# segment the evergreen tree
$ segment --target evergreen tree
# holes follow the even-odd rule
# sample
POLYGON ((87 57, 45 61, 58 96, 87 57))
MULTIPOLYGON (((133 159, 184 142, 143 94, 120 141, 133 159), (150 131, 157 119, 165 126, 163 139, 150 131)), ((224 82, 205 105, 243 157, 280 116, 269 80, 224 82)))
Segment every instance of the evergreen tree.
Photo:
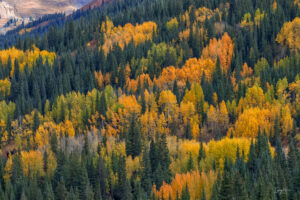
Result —
POLYGON ((55 192, 56 190, 55 194, 57 195, 55 195, 57 200, 65 200, 67 195, 67 192, 64 181, 65 180, 61 179, 57 186, 55 192))
POLYGON ((191 152, 190 152, 188 161, 187 166, 187 171, 192 171, 194 168, 194 163, 193 158, 191 152))
POLYGON ((206 157, 206 154, 203 146, 203 142, 201 141, 198 155, 198 163, 203 159, 207 158, 206 157))
POLYGON ((40 122, 38 112, 39 111, 35 110, 33 118, 33 131, 35 132, 38 128, 40 124, 40 122))
POLYGON ((189 190, 187 184, 186 185, 182 190, 181 196, 181 200, 190 200, 190 195, 189 190))
POLYGON ((142 163, 142 168, 141 185, 148 196, 149 196, 152 188, 152 184, 151 175, 152 171, 151 168, 151 164, 149 155, 149 151, 148 151, 147 147, 145 147, 143 152, 142 163))
POLYGON ((100 98, 99 113, 101 115, 106 116, 107 109, 107 105, 106 101, 105 92, 102 92, 100 98))
POLYGON ((231 171, 231 167, 230 165, 227 157, 225 157, 224 168, 224 170, 221 184, 219 194, 219 199, 225 200, 229 200, 233 198, 233 183, 231 171))
POLYGON ((137 125, 134 114, 131 119, 130 128, 129 126, 129 131, 127 132, 126 141, 126 153, 129 157, 130 154, 134 159, 137 156, 139 156, 141 152, 141 135, 139 125, 137 125))
POLYGON ((51 184, 50 184, 46 182, 44 192, 43 191, 44 196, 44 200, 55 200, 55 196, 53 191, 52 188, 51 184))

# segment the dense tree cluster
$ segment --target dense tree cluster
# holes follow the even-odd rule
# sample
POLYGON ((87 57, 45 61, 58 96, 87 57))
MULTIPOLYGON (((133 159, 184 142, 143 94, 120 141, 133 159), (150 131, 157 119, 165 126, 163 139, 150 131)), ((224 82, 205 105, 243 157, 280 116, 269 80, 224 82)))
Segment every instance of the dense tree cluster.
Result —
POLYGON ((299 0, 264 0, 260 1, 246 0, 203 0, 128 0, 122 1, 116 0, 99 8, 79 11, 68 17, 59 14, 42 18, 40 22, 50 19, 51 23, 43 29, 35 28, 37 22, 0 37, 0 59, 0 199, 65 200, 135 199, 171 200, 208 199, 300 199, 300 150, 300 67, 299 0))

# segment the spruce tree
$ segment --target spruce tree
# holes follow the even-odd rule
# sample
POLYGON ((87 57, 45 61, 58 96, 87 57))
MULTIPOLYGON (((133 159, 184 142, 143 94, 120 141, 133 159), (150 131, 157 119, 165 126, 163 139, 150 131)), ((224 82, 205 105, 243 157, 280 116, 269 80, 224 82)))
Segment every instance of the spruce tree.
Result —
POLYGON ((104 90, 101 94, 100 98, 99 113, 101 115, 106 116, 107 106, 105 94, 104 90))
POLYGON ((203 159, 207 158, 206 157, 206 154, 203 146, 203 142, 201 141, 198 155, 198 163, 203 159))
POLYGON ((191 152, 190 152, 188 161, 187 166, 187 171, 192 171, 194 168, 194 163, 193 158, 191 152))
POLYGON ((181 200, 190 200, 190 195, 187 183, 186 186, 182 189, 181 200))
POLYGON ((152 188, 152 184, 151 175, 152 171, 151 168, 151 164, 149 155, 149 151, 148 151, 147 147, 145 147, 143 152, 142 163, 142 172, 141 181, 141 185, 148 196, 149 196, 152 188))
POLYGON ((139 156, 141 152, 141 135, 139 125, 137 125, 134 114, 131 119, 131 121, 129 129, 127 133, 126 140, 126 152, 127 156, 131 156, 134 158, 137 156, 139 156))
POLYGON ((233 197, 233 181, 231 171, 230 160, 229 162, 227 157, 225 157, 224 168, 222 180, 219 193, 219 199, 224 200, 231 200, 233 197))

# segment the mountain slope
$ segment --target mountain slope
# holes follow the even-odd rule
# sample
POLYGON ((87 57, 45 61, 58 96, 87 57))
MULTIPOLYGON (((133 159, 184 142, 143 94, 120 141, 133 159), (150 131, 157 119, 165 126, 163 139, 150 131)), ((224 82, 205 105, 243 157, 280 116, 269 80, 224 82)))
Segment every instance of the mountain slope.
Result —
POLYGON ((0 33, 5 33, 5 32, 14 28, 18 25, 24 22, 28 22, 40 17, 44 15, 58 13, 64 13, 68 14, 78 9, 87 4, 91 0, 25 0, 21 1, 17 0, 8 0, 0 2, 0 19, 1 17, 0 26, 0 33), (15 23, 6 24, 12 19, 16 21, 15 23))

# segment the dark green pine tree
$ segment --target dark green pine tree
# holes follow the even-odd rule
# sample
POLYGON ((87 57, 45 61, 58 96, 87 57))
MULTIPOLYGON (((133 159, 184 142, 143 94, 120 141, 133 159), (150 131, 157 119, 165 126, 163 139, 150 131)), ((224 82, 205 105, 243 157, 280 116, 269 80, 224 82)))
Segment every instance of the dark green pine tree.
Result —
POLYGON ((101 115, 106 116, 107 106, 106 98, 105 96, 105 92, 102 92, 100 98, 99 113, 101 115))
POLYGON ((149 199, 145 197, 147 196, 146 195, 142 188, 140 181, 134 181, 133 186, 133 195, 132 193, 133 198, 131 199, 136 200, 149 199))
POLYGON ((142 163, 142 169, 141 184, 142 188, 143 188, 147 195, 148 196, 150 195, 152 187, 151 172, 152 174, 150 158, 149 156, 149 152, 147 148, 148 147, 145 147, 143 152, 142 163))
POLYGON ((154 173, 157 167, 159 162, 158 151, 155 143, 153 139, 152 138, 150 145, 150 150, 149 154, 151 166, 152 174, 154 173))
POLYGON ((190 200, 190 196, 189 191, 187 183, 186 186, 182 189, 181 200, 190 200))
POLYGON ((61 179, 58 184, 55 190, 56 198, 58 200, 65 200, 67 195, 67 190, 65 186, 64 180, 62 179, 61 179))
POLYGON ((235 175, 234 188, 234 198, 236 199, 240 199, 247 200, 248 198, 247 191, 243 180, 238 171, 235 175))
POLYGON ((200 161, 206 158, 206 154, 203 146, 203 142, 201 141, 198 155, 198 163, 200 163, 200 161))
POLYGON ((136 117, 133 115, 131 119, 131 121, 129 129, 126 136, 126 143, 125 148, 126 146, 126 152, 127 156, 131 155, 134 159, 137 156, 139 156, 141 152, 141 135, 139 126, 136 121, 136 117))
POLYGON ((180 103, 180 95, 178 86, 176 78, 173 85, 173 93, 176 97, 177 101, 177 103, 180 103))
POLYGON ((87 182, 84 192, 84 198, 82 199, 93 200, 94 200, 94 194, 92 185, 88 182, 87 182))
POLYGON ((270 140, 272 145, 275 145, 277 141, 276 141, 279 137, 280 139, 280 133, 281 131, 279 118, 276 114, 274 125, 274 131, 273 136, 272 134, 270 140))
POLYGON ((193 158, 191 153, 190 151, 189 158, 187 164, 187 171, 192 171, 194 168, 194 163, 193 158))
POLYGON ((164 179, 164 172, 162 168, 160 163, 159 163, 156 169, 153 174, 153 180, 158 190, 159 188, 160 190, 161 185, 162 186, 164 179))
POLYGON ((57 149, 58 151, 58 142, 56 133, 52 133, 50 137, 50 143, 51 149, 56 155, 58 153, 57 149))
POLYGON ((185 138, 188 139, 192 139, 192 134, 191 125, 189 121, 188 121, 186 126, 185 133, 185 138))
POLYGON ((102 199, 107 199, 108 196, 107 191, 108 186, 107 183, 107 171, 104 160, 102 158, 101 153, 99 154, 97 170, 96 174, 96 180, 98 184, 99 182, 100 192, 102 199))
POLYGON ((145 99, 144 90, 141 95, 141 104, 142 110, 141 111, 143 115, 146 111, 146 103, 145 99))
POLYGON ((39 115, 37 114, 39 114, 37 110, 35 110, 33 118, 33 129, 34 133, 39 127, 40 123, 39 115))
POLYGON ((46 173, 48 170, 48 155, 47 151, 45 151, 43 157, 43 168, 46 173))
POLYGON ((252 174, 256 172, 257 168, 257 156, 254 143, 253 144, 253 140, 251 140, 250 148, 248 158, 247 167, 252 174))
POLYGON ((23 178, 23 173, 21 161, 21 156, 19 152, 13 157, 12 164, 11 180, 12 184, 14 184, 19 181, 23 178))
POLYGON ((75 190, 75 192, 72 186, 70 190, 67 194, 66 199, 67 200, 80 200, 78 192, 78 190, 75 190))
POLYGON ((170 170, 169 167, 171 163, 168 146, 167 147, 166 134, 161 134, 160 138, 158 142, 157 154, 159 159, 159 162, 161 166, 163 172, 164 182, 165 180, 168 184, 171 180, 171 177, 172 175, 170 170))
POLYGON ((59 117, 57 122, 59 123, 60 122, 64 122, 66 117, 66 115, 65 117, 66 111, 65 104, 63 100, 61 100, 59 117))
POLYGON ((278 167, 279 165, 281 168, 285 170, 287 167, 286 158, 282 148, 281 142, 280 138, 276 137, 278 138, 275 138, 275 150, 276 152, 275 157, 275 161, 278 167))
POLYGON ((219 194, 219 199, 222 200, 229 200, 233 199, 233 182, 231 170, 232 165, 230 165, 230 162, 227 157, 225 157, 224 168, 224 170, 221 184, 219 194))
POLYGON ((44 194, 44 200, 55 200, 55 197, 51 184, 50 184, 47 182, 46 182, 43 194, 44 194))
POLYGON ((80 154, 77 152, 75 152, 71 154, 69 159, 67 168, 66 185, 68 188, 73 187, 76 189, 76 188, 79 190, 80 198, 83 198, 88 180, 87 179, 87 173, 86 169, 81 162, 80 154))
POLYGON ((114 196, 115 194, 116 199, 125 200, 132 199, 132 193, 131 189, 130 184, 127 178, 126 167, 126 163, 124 155, 119 157, 117 173, 118 179, 118 183, 116 188, 115 189, 114 196))
POLYGON ((300 166, 299 162, 299 158, 300 156, 299 151, 296 146, 294 140, 291 138, 290 137, 289 146, 288 159, 287 159, 289 175, 290 178, 289 183, 289 197, 293 199, 295 196, 297 200, 300 195, 299 194, 299 190, 300 186, 299 181, 299 166, 300 166))

